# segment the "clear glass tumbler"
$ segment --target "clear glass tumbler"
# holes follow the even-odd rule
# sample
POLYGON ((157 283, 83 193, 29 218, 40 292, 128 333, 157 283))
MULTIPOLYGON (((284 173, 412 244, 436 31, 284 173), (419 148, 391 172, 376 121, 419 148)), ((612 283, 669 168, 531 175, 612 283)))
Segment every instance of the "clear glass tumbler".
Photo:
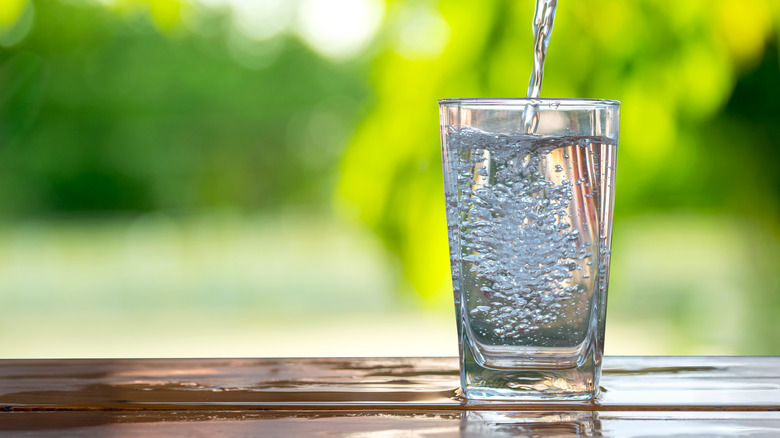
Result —
POLYGON ((451 264, 459 337, 462 393, 466 399, 503 400, 566 400, 589 399, 597 395, 602 359, 610 255, 615 171, 618 137, 619 101, 570 99, 482 99, 445 99, 439 101, 443 168, 451 264))

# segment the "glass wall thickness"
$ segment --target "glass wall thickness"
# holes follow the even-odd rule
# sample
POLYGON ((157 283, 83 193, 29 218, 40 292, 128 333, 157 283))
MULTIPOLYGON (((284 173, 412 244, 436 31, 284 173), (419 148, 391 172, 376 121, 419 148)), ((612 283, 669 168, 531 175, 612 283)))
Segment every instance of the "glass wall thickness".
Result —
POLYGON ((615 171, 618 137, 619 102, 603 100, 551 99, 447 99, 439 101, 442 154, 450 255, 459 338, 463 397, 489 400, 588 399, 597 396, 602 357, 610 256, 615 171))

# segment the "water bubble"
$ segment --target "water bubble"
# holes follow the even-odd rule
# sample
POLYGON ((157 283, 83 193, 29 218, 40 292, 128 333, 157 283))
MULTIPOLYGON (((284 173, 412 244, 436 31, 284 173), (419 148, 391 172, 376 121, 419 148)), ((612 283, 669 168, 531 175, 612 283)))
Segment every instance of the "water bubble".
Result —
POLYGON ((473 315, 486 312, 486 311, 490 310, 490 307, 488 306, 478 306, 470 312, 473 315))
MULTIPOLYGON (((560 148, 565 159, 569 159, 568 150, 583 140, 517 135, 487 135, 471 128, 458 128, 447 141, 455 156, 453 170, 458 190, 454 208, 447 210, 452 225, 448 226, 451 241, 459 242, 462 254, 450 254, 453 262, 463 263, 461 284, 473 318, 486 328, 476 332, 498 337, 507 345, 540 335, 540 324, 547 325, 564 319, 563 309, 567 309, 566 319, 588 302, 587 287, 576 284, 573 273, 580 272, 576 278, 580 281, 591 273, 589 253, 581 249, 579 221, 585 221, 586 230, 590 229, 584 214, 575 221, 575 207, 593 208, 593 201, 570 203, 577 196, 582 196, 569 179, 557 180, 549 174, 549 165, 558 173, 571 166, 572 172, 582 170, 585 163, 599 163, 598 150, 580 150, 567 165, 550 163, 552 152, 560 148), (470 188, 467 183, 475 175, 491 177, 470 188)), ((580 177, 575 184, 589 186, 591 181, 580 177)))

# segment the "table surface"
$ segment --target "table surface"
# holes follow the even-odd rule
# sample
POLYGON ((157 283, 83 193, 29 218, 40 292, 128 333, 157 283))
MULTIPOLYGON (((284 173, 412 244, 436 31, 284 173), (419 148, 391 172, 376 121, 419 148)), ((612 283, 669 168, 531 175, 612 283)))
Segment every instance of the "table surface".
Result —
POLYGON ((340 436, 363 437, 422 436, 439 437, 524 436, 589 437, 717 436, 780 437, 780 357, 605 357, 601 396, 593 402, 474 403, 458 399, 458 362, 453 358, 168 359, 0 360, 0 435, 63 436, 145 435, 164 436, 340 436))

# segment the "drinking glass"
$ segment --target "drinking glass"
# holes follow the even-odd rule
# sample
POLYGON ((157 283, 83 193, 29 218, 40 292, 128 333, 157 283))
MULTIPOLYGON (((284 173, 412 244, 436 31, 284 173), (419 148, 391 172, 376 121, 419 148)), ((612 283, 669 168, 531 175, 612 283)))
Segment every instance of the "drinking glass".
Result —
POLYGON ((602 362, 610 256, 615 169, 618 139, 619 102, 607 100, 565 99, 445 99, 439 101, 442 155, 450 255, 459 340, 462 395, 468 399, 497 400, 567 400, 590 399, 597 395, 602 362))

